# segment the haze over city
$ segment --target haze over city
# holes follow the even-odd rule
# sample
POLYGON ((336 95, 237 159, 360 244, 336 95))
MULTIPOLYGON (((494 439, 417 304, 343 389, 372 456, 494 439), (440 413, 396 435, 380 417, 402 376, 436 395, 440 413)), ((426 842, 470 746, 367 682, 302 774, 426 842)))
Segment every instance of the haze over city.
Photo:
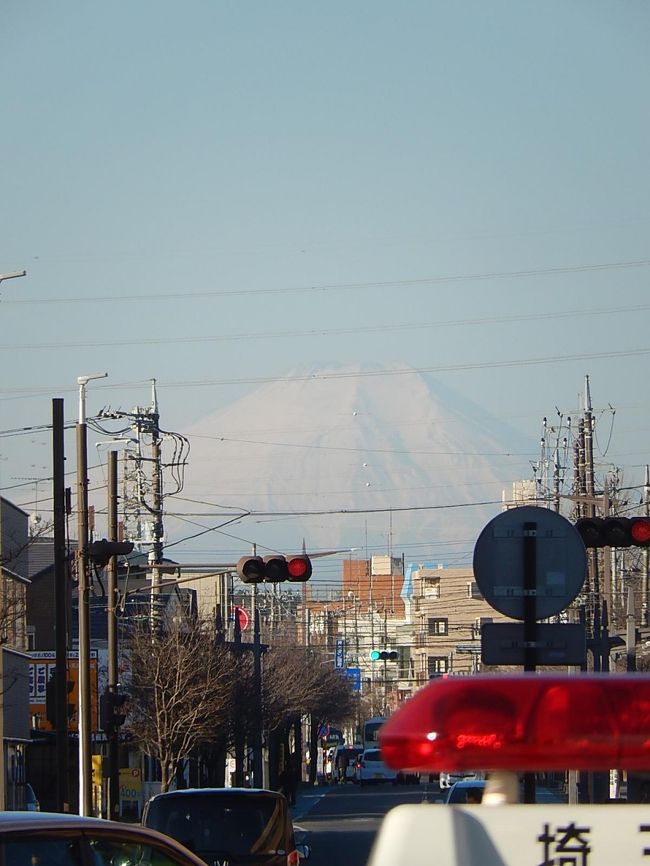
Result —
MULTIPOLYGON (((150 380, 156 378, 162 428, 191 437, 188 480, 204 473, 198 432, 212 416, 217 427, 244 398, 260 397, 238 438, 274 442, 273 462, 301 467, 293 483, 305 502, 322 496, 323 453, 313 448, 296 462, 295 432, 310 429, 315 409, 301 414, 300 400, 270 427, 263 395, 283 385, 307 405, 337 370, 372 385, 380 417, 355 416, 361 437, 352 475, 377 465, 378 436, 387 453, 425 413, 422 399, 408 399, 424 374, 445 388, 450 410, 469 400, 466 421, 478 437, 488 419, 506 431, 502 451, 520 455, 485 496, 475 475, 456 471, 458 488, 476 501, 499 500, 499 487, 532 476, 545 416, 551 425, 582 410, 585 373, 590 375, 600 466, 619 465, 629 486, 643 483, 650 405, 642 386, 648 353, 648 114, 639 109, 639 84, 648 80, 647 4, 551 3, 538 8, 506 2, 414 3, 400 9, 387 2, 331 5, 210 3, 173 4, 165 1, 125 7, 7 2, 0 13, 4 166, 0 274, 26 270, 26 276, 0 283, 5 371, 1 395, 1 492, 28 511, 47 514, 51 465, 51 398, 64 396, 66 421, 76 420, 77 376, 106 371, 109 377, 88 385, 88 412, 150 404, 150 380)), ((257 543, 275 548, 313 537, 319 549, 354 540, 375 550, 419 540, 421 519, 415 511, 411 519, 355 515, 344 534, 325 526, 239 521, 234 538, 212 533, 204 548, 183 539, 217 524, 207 513, 192 517, 195 527, 168 521, 169 556, 232 555, 257 543)), ((212 466, 216 504, 226 475, 238 509, 253 510, 274 472, 262 462, 252 474, 240 448, 240 463, 212 466)), ((440 504, 440 490, 413 492, 414 480, 395 471, 383 502, 440 504)), ((338 472, 327 498, 330 510, 350 509, 353 489, 338 472)), ((101 496, 106 451, 92 442, 92 480, 101 496)), ((467 560, 475 526, 443 537, 463 540, 467 560)), ((73 477, 74 441, 68 435, 68 469, 73 477)), ((328 430, 337 407, 325 402, 328 430)), ((178 512, 187 506, 170 499, 165 506, 178 512)), ((443 531, 430 529, 434 545, 443 531)), ((432 461, 419 472, 437 472, 432 461)))

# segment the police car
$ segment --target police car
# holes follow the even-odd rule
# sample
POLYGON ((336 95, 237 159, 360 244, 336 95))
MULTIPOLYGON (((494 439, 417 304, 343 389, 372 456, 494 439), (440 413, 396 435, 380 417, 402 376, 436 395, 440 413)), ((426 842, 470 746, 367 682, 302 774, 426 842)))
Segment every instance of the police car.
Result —
POLYGON ((418 866, 435 862, 437 866, 632 866, 650 863, 650 810, 647 805, 537 804, 519 803, 518 773, 567 770, 602 771, 617 768, 633 771, 650 771, 650 677, 643 675, 581 674, 575 676, 538 674, 478 676, 434 681, 415 695, 383 727, 379 739, 386 763, 395 768, 407 767, 435 773, 442 769, 462 771, 482 766, 489 774, 481 805, 404 805, 390 811, 383 821, 368 866, 418 866), (436 842, 432 860, 432 840, 436 842))

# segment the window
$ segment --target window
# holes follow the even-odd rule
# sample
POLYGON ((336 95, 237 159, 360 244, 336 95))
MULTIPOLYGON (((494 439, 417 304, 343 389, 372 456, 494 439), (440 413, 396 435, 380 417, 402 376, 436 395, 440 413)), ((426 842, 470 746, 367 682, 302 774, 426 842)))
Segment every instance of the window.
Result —
POLYGON ((441 594, 440 589, 440 577, 424 577, 422 583, 422 592, 423 596, 431 598, 440 598, 441 594))
POLYGON ((427 672, 429 677, 437 676, 448 672, 449 668, 449 661, 447 656, 429 656, 427 659, 427 672))
POLYGON ((428 618, 428 635, 433 636, 448 635, 448 618, 428 618))
POLYGON ((103 838, 89 838, 89 842, 92 853, 93 866, 109 866, 139 864, 150 866, 178 866, 178 862, 172 854, 154 845, 148 845, 101 837, 103 838))
POLYGON ((472 581, 467 584, 467 589, 468 597, 474 599, 483 599, 483 597, 476 582, 472 581))
POLYGON ((7 866, 23 866, 23 864, 34 864, 53 866, 82 866, 84 861, 79 848, 78 840, 74 838, 70 839, 55 838, 41 835, 30 839, 23 838, 4 841, 0 847, 1 862, 7 866))

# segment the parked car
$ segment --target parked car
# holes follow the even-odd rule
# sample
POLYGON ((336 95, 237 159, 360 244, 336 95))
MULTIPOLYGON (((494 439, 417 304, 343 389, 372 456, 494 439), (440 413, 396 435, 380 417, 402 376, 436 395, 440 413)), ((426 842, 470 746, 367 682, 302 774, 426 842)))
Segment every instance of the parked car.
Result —
POLYGON ((444 802, 447 804, 478 804, 482 802, 483 795, 487 782, 483 779, 465 779, 455 782, 448 790, 444 802))
POLYGON ((155 831, 134 825, 68 814, 22 811, 0 812, 0 864, 46 864, 50 866, 78 866, 82 863, 91 863, 95 866, 112 866, 129 863, 150 864, 154 866, 206 866, 201 859, 177 842, 155 831))
POLYGON ((25 802, 24 809, 28 811, 40 811, 40 804, 32 787, 29 783, 25 783, 25 802))
POLYGON ((442 771, 439 775, 439 786, 441 790, 448 789, 452 787, 456 782, 464 780, 470 780, 482 778, 482 774, 472 771, 446 772, 442 771))
POLYGON ((347 745, 341 745, 336 748, 334 755, 333 762, 335 770, 335 781, 339 783, 352 782, 356 782, 356 763, 363 750, 363 746, 347 745))
POLYGON ((387 767, 382 760, 381 750, 377 748, 363 750, 357 761, 356 770, 357 780, 360 785, 367 784, 373 782, 391 781, 396 783, 397 777, 397 772, 387 767))
POLYGON ((146 803, 143 811, 142 824, 176 839, 208 863, 228 861, 229 866, 243 862, 249 866, 297 866, 301 855, 305 858, 309 852, 305 845, 301 851, 296 846, 287 798, 279 792, 261 789, 227 788, 205 788, 180 790, 157 794, 146 803))

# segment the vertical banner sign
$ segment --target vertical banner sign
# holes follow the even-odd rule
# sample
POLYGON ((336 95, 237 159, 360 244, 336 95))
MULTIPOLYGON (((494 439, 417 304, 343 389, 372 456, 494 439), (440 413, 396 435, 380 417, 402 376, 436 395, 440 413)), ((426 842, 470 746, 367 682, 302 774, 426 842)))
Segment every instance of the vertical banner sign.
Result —
POLYGON ((344 663, 345 643, 343 639, 337 639, 336 641, 335 662, 335 666, 337 669, 341 669, 344 667, 344 663))

